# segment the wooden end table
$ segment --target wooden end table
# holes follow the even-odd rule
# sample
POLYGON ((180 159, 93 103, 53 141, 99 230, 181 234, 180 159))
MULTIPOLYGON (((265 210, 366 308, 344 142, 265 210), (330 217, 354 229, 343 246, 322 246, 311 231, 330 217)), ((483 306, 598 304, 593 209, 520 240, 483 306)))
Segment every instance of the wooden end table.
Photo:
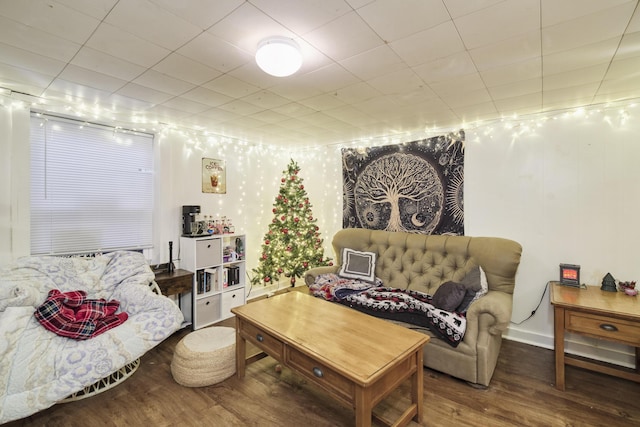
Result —
POLYGON ((246 358, 246 341, 250 342, 272 357, 322 388, 338 401, 355 410, 356 426, 371 426, 374 407, 407 379, 411 379, 411 403, 393 425, 401 426, 406 424, 412 419, 420 423, 423 412, 423 345, 430 340, 428 336, 340 305, 299 292, 290 292, 231 309, 236 316, 237 333, 236 352, 237 374, 239 379, 244 377, 246 365, 260 357, 246 358))
POLYGON ((558 282, 551 282, 551 303, 554 308, 554 325, 556 388, 560 390, 565 390, 565 365, 570 365, 611 375, 640 383, 640 296, 629 296, 621 292, 614 292, 602 291, 598 286, 588 286, 584 288, 571 287, 562 285, 558 282), (564 354, 564 340, 565 332, 569 332, 620 343, 635 347, 635 369, 630 369, 606 363, 564 354))

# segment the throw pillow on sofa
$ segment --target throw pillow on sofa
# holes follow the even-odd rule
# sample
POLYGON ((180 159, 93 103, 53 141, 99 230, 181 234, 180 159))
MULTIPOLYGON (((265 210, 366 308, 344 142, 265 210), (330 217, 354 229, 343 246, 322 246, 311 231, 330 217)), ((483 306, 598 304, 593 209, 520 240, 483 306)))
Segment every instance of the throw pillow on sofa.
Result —
POLYGON ((432 298, 432 305, 439 309, 451 312, 455 311, 464 299, 466 292, 466 286, 461 283, 451 281, 447 281, 438 287, 432 298))
POLYGON ((376 254, 372 252, 365 252, 357 251, 352 249, 344 248, 342 256, 342 265, 338 273, 338 275, 345 278, 356 279, 372 283, 375 283, 375 274, 376 254))
MULTIPOLYGON (((477 266, 468 272, 461 282, 466 288, 465 296, 463 298, 461 302, 455 311, 459 313, 465 313, 472 302, 479 298, 477 296, 482 290, 482 278, 481 267, 477 266)), ((479 296, 485 295, 483 294, 479 296)))

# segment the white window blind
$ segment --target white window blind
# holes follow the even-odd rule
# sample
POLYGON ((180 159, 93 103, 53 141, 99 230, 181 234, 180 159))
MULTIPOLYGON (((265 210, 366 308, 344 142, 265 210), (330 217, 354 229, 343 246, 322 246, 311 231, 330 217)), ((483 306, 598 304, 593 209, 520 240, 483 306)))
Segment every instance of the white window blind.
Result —
POLYGON ((31 122, 31 255, 62 254, 110 251, 124 249, 142 249, 152 247, 153 176, 153 136, 39 114, 32 114, 31 122))

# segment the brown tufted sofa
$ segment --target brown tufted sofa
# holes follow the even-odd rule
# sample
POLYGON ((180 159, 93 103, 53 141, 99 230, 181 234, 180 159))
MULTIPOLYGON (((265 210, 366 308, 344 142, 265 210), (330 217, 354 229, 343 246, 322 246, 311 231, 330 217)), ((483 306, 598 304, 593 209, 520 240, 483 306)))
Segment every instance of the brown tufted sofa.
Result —
POLYGON ((485 273, 488 284, 488 293, 471 304, 467 312, 467 328, 463 341, 455 348, 436 338, 431 339, 424 347, 424 365, 428 367, 481 386, 488 386, 495 369, 502 339, 502 332, 506 330, 511 318, 513 293, 515 285, 515 278, 521 255, 521 244, 504 238, 430 235, 362 229, 343 229, 334 236, 332 243, 336 258, 336 265, 331 267, 319 267, 309 270, 305 276, 306 285, 312 284, 316 276, 323 273, 337 273, 343 248, 377 253, 376 276, 383 280, 384 286, 417 290, 433 295, 438 287, 446 281, 461 281, 470 269, 479 264, 485 273))

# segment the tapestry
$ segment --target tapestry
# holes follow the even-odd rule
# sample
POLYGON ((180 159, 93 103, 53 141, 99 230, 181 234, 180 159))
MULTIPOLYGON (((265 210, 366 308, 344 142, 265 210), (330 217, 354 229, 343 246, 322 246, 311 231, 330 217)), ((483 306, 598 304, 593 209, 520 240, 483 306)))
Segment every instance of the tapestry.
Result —
POLYGON ((361 228, 429 234, 464 235, 463 183, 464 179, 464 130, 455 133, 401 144, 376 147, 342 149, 343 175, 343 228, 361 228))

